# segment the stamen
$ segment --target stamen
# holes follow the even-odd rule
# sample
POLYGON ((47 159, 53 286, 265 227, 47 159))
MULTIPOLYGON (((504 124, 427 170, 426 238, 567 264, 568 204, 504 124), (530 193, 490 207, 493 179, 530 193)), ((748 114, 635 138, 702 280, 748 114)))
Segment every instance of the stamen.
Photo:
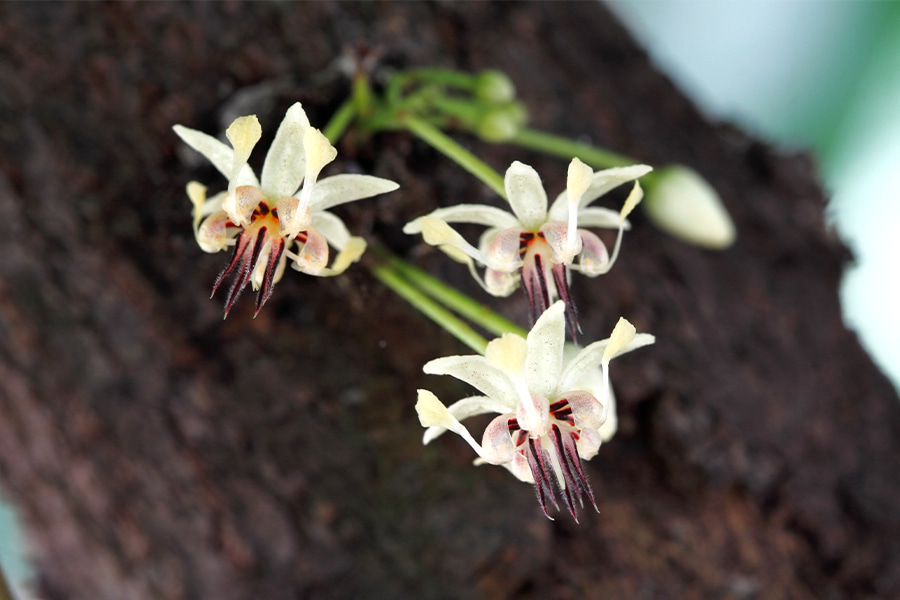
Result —
POLYGON ((218 276, 215 281, 211 295, 212 298, 221 284, 241 261, 246 248, 247 247, 248 237, 242 232, 238 238, 232 258, 228 265, 218 276))
POLYGON ((285 239, 280 237, 273 242, 273 246, 270 251, 267 265, 262 284, 258 293, 255 308, 254 318, 271 295, 274 287, 274 279, 278 266, 280 260, 285 248, 285 239))
MULTIPOLYGON (((227 296, 224 311, 226 318, 243 289, 247 284, 264 245, 267 231, 266 227, 261 227, 257 232, 252 249, 249 255, 247 251, 249 247, 247 242, 238 245, 238 250, 240 250, 240 271, 233 283, 227 296)), ((214 293, 220 282, 232 269, 235 264, 231 264, 219 277, 214 287, 214 293)), ((232 262, 234 263, 239 259, 237 254, 232 262)))
POLYGON ((546 517, 553 520, 548 513, 546 500, 549 497, 554 507, 558 511, 558 505, 550 483, 540 442, 534 438, 529 437, 528 442, 528 451, 527 460, 535 482, 535 488, 538 500, 542 510, 546 517))
POLYGON ((566 323, 569 330, 572 341, 577 342, 576 337, 581 331, 580 325, 578 321, 577 309, 571 297, 568 285, 568 276, 565 264, 556 264, 552 269, 557 292, 560 298, 565 304, 565 309, 566 323))
MULTIPOLYGON (((579 505, 583 507, 580 488, 573 475, 573 467, 566 453, 561 431, 555 423, 551 429, 551 433, 554 443, 565 485, 559 485, 563 498, 568 509, 574 520, 578 523, 578 518, 574 503, 573 491, 578 491, 578 497, 579 505)), ((556 482, 560 484, 563 482, 556 482)))

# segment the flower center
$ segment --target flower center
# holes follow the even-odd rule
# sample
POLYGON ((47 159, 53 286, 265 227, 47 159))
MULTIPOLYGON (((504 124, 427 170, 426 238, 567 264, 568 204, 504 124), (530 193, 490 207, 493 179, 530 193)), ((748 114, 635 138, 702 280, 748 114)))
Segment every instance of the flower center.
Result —
POLYGON ((566 307, 566 322, 573 340, 580 329, 577 319, 577 313, 569 292, 569 275, 567 266, 563 263, 553 264, 553 251, 543 232, 524 232, 520 234, 520 245, 519 252, 522 259, 522 281, 529 299, 533 324, 557 299, 563 300, 566 307))
POLYGON ((271 209, 266 201, 261 201, 250 216, 248 225, 244 226, 238 237, 231 262, 220 274, 214 283, 213 295, 224 280, 236 270, 236 274, 227 296, 225 306, 226 316, 248 282, 253 281, 253 287, 259 289, 256 302, 256 314, 271 295, 277 272, 285 249, 286 241, 280 234, 281 226, 275 210, 271 209))
POLYGON ((567 508, 577 523, 576 498, 580 507, 584 506, 584 495, 597 510, 596 502, 589 484, 581 466, 581 462, 576 445, 581 435, 581 429, 576 425, 572 407, 567 399, 563 398, 549 405, 549 428, 544 434, 534 433, 522 428, 518 418, 510 418, 508 422, 509 433, 512 438, 516 453, 526 460, 533 476, 538 500, 545 515, 549 517, 547 510, 547 498, 558 509, 554 488, 558 489, 567 508), (554 476, 551 483, 551 470, 554 476))

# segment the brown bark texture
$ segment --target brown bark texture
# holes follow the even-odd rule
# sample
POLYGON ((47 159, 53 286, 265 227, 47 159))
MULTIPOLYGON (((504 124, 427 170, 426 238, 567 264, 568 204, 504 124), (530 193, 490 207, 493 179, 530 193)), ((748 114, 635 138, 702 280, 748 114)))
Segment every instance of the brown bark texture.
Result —
MULTIPOLYGON (((595 3, 6 3, 0 12, 0 484, 24 514, 39 597, 58 600, 365 598, 900 598, 900 405, 892 388, 842 323, 837 289, 850 255, 824 223, 825 196, 809 156, 780 152, 730 126, 710 122, 660 73, 602 5, 595 3), (738 242, 724 253, 699 250, 662 234, 637 213, 617 267, 603 279, 573 279, 586 340, 605 338, 620 314, 658 338, 657 344, 614 363, 621 424, 618 435, 586 466, 600 507, 576 524, 562 514, 552 522, 541 515, 532 491, 500 468, 471 466, 472 451, 454 435, 423 448, 414 406, 416 387, 428 387, 448 401, 470 392, 459 382, 420 373, 427 359, 469 352, 376 282, 362 264, 333 280, 288 273, 256 320, 249 297, 242 298, 227 320, 208 291, 228 256, 202 254, 193 240, 184 183, 194 178, 220 190, 226 181, 174 137, 174 122, 217 134, 238 114, 258 113, 267 145, 287 106, 299 100, 321 128, 350 89, 335 60, 358 43, 382 50, 380 69, 431 66, 470 70, 497 68, 509 73, 538 128, 591 141, 653 165, 684 163, 697 169, 719 190, 738 227, 738 242)), ((521 293, 500 301, 485 297, 463 268, 400 232, 402 223, 444 204, 500 201, 488 189, 425 145, 401 132, 361 140, 350 131, 331 170, 367 172, 400 182, 398 192, 337 209, 349 224, 524 324, 528 303, 521 293)), ((458 137, 500 172, 515 159, 534 165, 553 195, 565 186, 565 161, 458 137)))

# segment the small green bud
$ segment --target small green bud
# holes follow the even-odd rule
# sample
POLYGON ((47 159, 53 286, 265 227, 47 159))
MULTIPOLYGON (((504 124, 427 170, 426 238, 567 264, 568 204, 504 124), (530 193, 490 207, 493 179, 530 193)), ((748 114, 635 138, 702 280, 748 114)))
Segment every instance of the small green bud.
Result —
POLYGON ((736 235, 735 226, 717 193, 708 182, 693 170, 681 165, 674 165, 659 170, 648 184, 644 204, 647 215, 659 228, 684 241, 704 248, 721 250, 727 248, 734 242, 736 235))
POLYGON ((503 106, 490 109, 486 111, 481 115, 476 124, 476 134, 485 141, 499 143, 512 139, 519 131, 526 121, 526 113, 521 104, 514 102, 503 106))
POLYGON ((514 85, 507 75, 500 71, 496 70, 484 70, 479 73, 476 78, 474 91, 477 98, 488 103, 495 104, 504 104, 512 101, 516 98, 516 93, 514 85))

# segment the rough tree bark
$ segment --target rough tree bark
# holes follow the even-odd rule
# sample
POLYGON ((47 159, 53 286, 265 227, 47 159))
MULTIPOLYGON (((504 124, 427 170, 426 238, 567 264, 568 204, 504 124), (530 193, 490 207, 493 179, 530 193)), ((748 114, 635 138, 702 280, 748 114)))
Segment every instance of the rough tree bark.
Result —
MULTIPOLYGON (((0 7, 0 479, 25 516, 40 597, 53 599, 246 598, 884 598, 900 596, 900 405, 894 392, 841 322, 837 288, 848 253, 822 223, 825 198, 808 156, 781 153, 729 126, 706 122, 599 4, 402 3, 21 5, 0 7), (620 432, 587 467, 601 508, 581 523, 543 518, 529 489, 500 469, 471 467, 471 450, 450 436, 423 450, 413 407, 416 387, 426 385, 450 398, 463 388, 420 374, 424 361, 462 349, 377 284, 361 266, 333 281, 288 274, 257 319, 245 298, 223 323, 219 299, 208 300, 209 286, 227 257, 202 254, 193 242, 183 185, 191 178, 220 183, 219 176, 181 151, 172 123, 216 132, 237 112, 257 112, 270 137, 288 104, 299 99, 321 127, 348 88, 330 67, 345 47, 361 42, 382 48, 386 66, 436 65, 471 70, 492 67, 509 72, 537 127, 590 139, 651 164, 681 162, 697 168, 720 190, 738 225, 739 241, 726 252, 709 253, 681 244, 636 218, 621 261, 607 278, 574 281, 587 340, 606 336, 619 314, 659 337, 656 346, 621 360, 612 373, 620 396, 620 432)), ((492 200, 487 190, 408 135, 394 134, 340 147, 339 169, 356 168, 401 182, 401 191, 341 211, 353 226, 478 295, 466 272, 399 233, 402 223, 443 203, 492 200)), ((517 158, 534 165, 551 191, 564 187, 564 162, 463 140, 500 170, 517 158)), ((527 311, 518 295, 501 309, 519 320, 527 311)))

